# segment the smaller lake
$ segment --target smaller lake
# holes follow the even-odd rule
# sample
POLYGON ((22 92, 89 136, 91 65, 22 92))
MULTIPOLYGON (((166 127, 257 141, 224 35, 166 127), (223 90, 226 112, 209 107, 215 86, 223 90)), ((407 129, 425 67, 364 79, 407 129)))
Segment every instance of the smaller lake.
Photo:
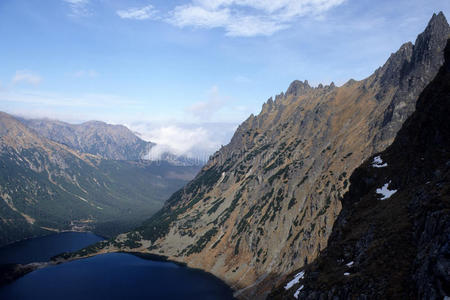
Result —
MULTIPOLYGON (((233 299, 232 290, 217 278, 207 273, 168 262, 151 261, 130 254, 120 253, 110 253, 43 268, 30 273, 8 285, 0 287, 0 299, 62 299, 66 300, 77 299, 89 300, 98 299, 135 299, 139 298, 150 299, 196 299, 217 300, 233 299)), ((76 250, 103 238, 88 233, 66 233, 29 240, 6 247, 0 249, 0 257, 6 262, 24 263, 34 261, 46 261, 54 255, 64 251, 76 250)))
POLYGON ((66 232, 22 241, 0 248, 0 264, 14 263, 23 264, 34 262, 44 262, 49 261, 51 257, 64 252, 70 252, 78 250, 104 239, 104 238, 88 232, 84 233, 78 232, 66 232))

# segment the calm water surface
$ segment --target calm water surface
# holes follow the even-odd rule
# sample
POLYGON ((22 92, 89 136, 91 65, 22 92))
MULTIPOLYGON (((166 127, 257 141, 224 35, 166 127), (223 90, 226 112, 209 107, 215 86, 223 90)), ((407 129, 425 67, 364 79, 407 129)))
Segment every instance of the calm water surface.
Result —
POLYGON ((67 232, 23 241, 0 248, 0 264, 13 263, 20 263, 22 264, 34 262, 47 262, 51 257, 64 252, 68 252, 75 251, 102 240, 103 238, 92 233, 67 232))
MULTIPOLYGON (((9 285, 0 288, 0 299, 134 299, 138 298, 155 299, 232 299, 232 291, 222 282, 216 278, 204 272, 187 268, 168 262, 160 262, 143 259, 129 254, 119 253, 111 253, 40 269, 28 274, 9 285)), ((60 234, 45 238, 40 238, 23 242, 19 245, 15 245, 0 249, 0 257, 8 262, 29 262, 36 258, 41 261, 63 251, 74 250, 86 246, 88 241, 97 241, 102 239, 92 234, 80 233, 71 233, 69 234, 60 234), (48 252, 43 251, 40 245, 44 245, 48 252), (56 245, 60 243, 65 246, 56 245)))

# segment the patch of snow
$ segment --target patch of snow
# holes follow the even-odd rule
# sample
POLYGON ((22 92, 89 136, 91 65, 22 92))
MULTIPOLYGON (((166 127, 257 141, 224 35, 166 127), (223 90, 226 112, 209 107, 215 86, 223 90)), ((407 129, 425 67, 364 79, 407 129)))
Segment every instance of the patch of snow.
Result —
POLYGON ((376 156, 375 158, 374 156, 373 164, 382 164, 383 162, 380 156, 376 156))
POLYGON ((224 172, 222 172, 221 176, 217 183, 217 185, 221 183, 222 183, 222 182, 224 179, 226 175, 226 173, 224 172))
POLYGON ((291 288, 291 287, 299 282, 299 280, 304 278, 304 276, 305 272, 303 271, 299 272, 299 273, 295 275, 294 279, 287 283, 285 287, 285 290, 287 290, 291 288))
POLYGON ((351 274, 347 272, 346 273, 345 271, 344 276, 349 276, 351 274))
POLYGON ((382 168, 388 166, 388 164, 387 163, 383 163, 383 161, 380 156, 376 156, 375 158, 374 156, 374 159, 372 163, 372 167, 378 168, 382 168))
POLYGON ((354 261, 352 261, 346 264, 347 267, 352 267, 352 266, 354 263, 354 261))
POLYGON ((385 200, 390 198, 393 194, 397 192, 397 190, 389 190, 389 188, 388 187, 391 182, 390 180, 388 183, 384 184, 382 188, 378 188, 376 191, 377 194, 381 194, 383 197, 379 199, 381 200, 385 200))
POLYGON ((297 300, 300 292, 300 291, 305 287, 303 285, 299 287, 294 294, 294 296, 297 300))

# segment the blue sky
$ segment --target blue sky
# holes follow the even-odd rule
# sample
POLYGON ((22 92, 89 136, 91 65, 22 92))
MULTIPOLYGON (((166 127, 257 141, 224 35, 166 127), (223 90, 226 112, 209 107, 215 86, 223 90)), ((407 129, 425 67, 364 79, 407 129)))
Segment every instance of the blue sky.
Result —
POLYGON ((258 113, 264 100, 285 90, 294 79, 307 80, 313 85, 334 83, 341 85, 351 78, 362 79, 368 76, 406 41, 413 41, 425 27, 433 12, 443 11, 446 16, 450 15, 450 1, 436 0, 380 1, 364 0, 194 0, 180 1, 158 0, 48 0, 44 1, 24 0, 0 0, 0 64, 0 110, 28 117, 46 117, 73 122, 80 122, 93 119, 124 124, 141 133, 143 137, 165 145, 177 153, 210 153, 222 144, 227 143, 235 127, 252 113, 258 113))

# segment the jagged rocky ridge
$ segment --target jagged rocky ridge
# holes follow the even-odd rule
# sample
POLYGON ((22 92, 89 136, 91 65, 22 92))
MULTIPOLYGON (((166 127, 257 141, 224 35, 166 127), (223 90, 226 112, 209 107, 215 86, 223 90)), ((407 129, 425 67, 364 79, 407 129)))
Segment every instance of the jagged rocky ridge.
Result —
POLYGON ((198 171, 199 167, 177 167, 169 164, 138 161, 134 162, 106 160, 98 156, 82 153, 38 135, 15 118, 5 113, 0 112, 0 246, 20 240, 63 230, 91 230, 105 236, 111 236, 135 227, 163 206, 163 201, 195 175, 198 171))
POLYGON ((206 270, 226 281, 240 298, 265 297, 282 276, 315 259, 321 250, 325 248, 335 220, 341 209, 340 199, 348 189, 348 178, 355 168, 373 154, 381 151, 391 144, 402 124, 413 112, 418 95, 437 73, 443 62, 443 51, 450 29, 445 16, 441 13, 433 16, 424 32, 417 39, 415 44, 407 43, 370 77, 361 81, 351 80, 341 87, 333 85, 312 87, 307 82, 294 81, 286 92, 268 100, 258 116, 250 116, 237 130, 229 144, 215 153, 196 178, 172 196, 161 210, 135 231, 117 237, 112 243, 102 243, 71 256, 75 257, 110 251, 143 251, 167 256, 173 260, 185 262, 190 266, 206 270))
POLYGON ((404 124, 392 145, 383 152, 370 158, 354 171, 350 179, 350 189, 342 200, 343 208, 335 224, 327 247, 313 263, 293 273, 281 287, 272 294, 270 298, 286 299, 290 298, 309 299, 442 299, 450 296, 450 99, 450 39, 446 49, 446 62, 434 80, 428 85, 419 98, 416 111, 404 124), (397 191, 386 200, 379 194, 380 189, 388 182, 387 190, 397 191), (300 273, 298 282, 288 289, 284 288, 294 275, 300 273))
POLYGON ((113 125, 98 121, 91 121, 80 124, 71 124, 60 121, 45 119, 20 119, 26 126, 34 130, 40 135, 59 143, 84 153, 88 153, 101 156, 106 159, 123 160, 140 160, 146 155, 155 144, 141 139, 126 127, 122 125, 113 125))
POLYGON ((99 121, 90 121, 79 124, 72 124, 56 120, 44 119, 32 119, 18 118, 21 122, 41 136, 64 145, 81 152, 100 156, 105 159, 135 161, 142 160, 150 160, 164 163, 168 163, 175 166, 198 167, 204 165, 206 161, 189 157, 184 155, 176 155, 169 152, 165 152, 154 158, 151 152, 156 143, 148 142, 141 139, 138 133, 133 132, 124 125, 114 125, 99 121))

